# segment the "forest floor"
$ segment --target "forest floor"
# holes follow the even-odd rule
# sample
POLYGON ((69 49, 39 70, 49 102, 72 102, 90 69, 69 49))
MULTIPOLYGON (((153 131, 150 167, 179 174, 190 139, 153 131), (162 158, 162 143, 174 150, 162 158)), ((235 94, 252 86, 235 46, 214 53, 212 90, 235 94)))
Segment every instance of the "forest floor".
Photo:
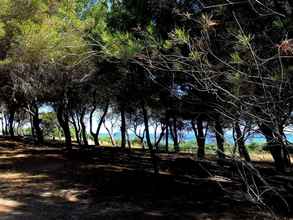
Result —
POLYGON ((11 140, 0 137, 0 220, 69 220, 88 219, 159 219, 192 219, 196 220, 221 219, 284 219, 290 219, 293 207, 293 173, 285 175, 275 172, 270 163, 263 163, 259 162, 255 164, 258 169, 268 183, 268 185, 262 183, 256 188, 253 183, 263 182, 256 177, 252 178, 247 170, 237 163, 238 169, 233 168, 230 161, 219 166, 216 161, 206 160, 197 163, 197 170, 192 168, 185 169, 184 160, 182 169, 178 168, 175 158, 191 156, 180 154, 160 154, 160 175, 155 177, 153 173, 150 156, 140 151, 122 151, 116 148, 102 148, 91 150, 80 150, 76 149, 71 153, 65 153, 59 145, 34 146, 21 140, 11 140), (245 186, 239 174, 240 170, 249 184, 245 186), (260 206, 259 198, 263 198, 264 204, 260 206), (289 208, 285 205, 287 200, 289 208), (206 170, 208 175, 203 174, 206 170))

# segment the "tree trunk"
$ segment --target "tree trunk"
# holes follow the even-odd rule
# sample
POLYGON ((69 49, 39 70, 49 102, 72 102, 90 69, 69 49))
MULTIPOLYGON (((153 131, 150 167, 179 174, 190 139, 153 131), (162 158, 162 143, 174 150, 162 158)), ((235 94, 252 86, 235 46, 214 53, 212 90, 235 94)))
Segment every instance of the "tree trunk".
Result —
POLYGON ((167 112, 166 115, 166 127, 165 142, 165 151, 168 152, 169 152, 169 128, 170 126, 169 121, 169 117, 167 112))
POLYGON ((88 143, 87 136, 86 127, 84 122, 84 118, 86 113, 86 108, 83 108, 80 116, 81 132, 84 145, 86 146, 84 147, 88 147, 88 143))
POLYGON ((159 137, 155 143, 155 148, 158 153, 159 151, 159 147, 158 147, 161 141, 164 136, 164 135, 166 129, 166 127, 161 126, 161 132, 159 136, 159 137))
POLYGON ((225 159, 224 146, 224 133, 223 128, 218 118, 215 122, 215 129, 217 145, 218 151, 217 149, 219 159, 225 159))
POLYGON ((14 129, 13 124, 14 122, 15 112, 14 110, 10 110, 9 115, 8 124, 9 122, 9 133, 11 137, 14 137, 14 129))
POLYGON ((154 170, 154 174, 157 176, 159 173, 159 168, 158 159, 153 148, 153 144, 152 146, 150 135, 149 128, 148 113, 144 103, 142 103, 143 116, 144 120, 145 129, 146 135, 146 139, 148 147, 149 148, 152 160, 152 162, 154 170))
POLYGON ((177 124, 177 120, 175 116, 173 119, 173 134, 174 148, 175 152, 179 152, 180 149, 179 148, 178 133, 177 124))
POLYGON ((4 121, 4 115, 2 119, 1 117, 1 125, 2 131, 2 135, 5 136, 5 132, 4 121))
POLYGON ((16 128, 16 132, 17 136, 21 136, 19 129, 20 129, 20 122, 18 122, 16 128))
POLYGON ((273 129, 268 126, 262 123, 259 127, 261 131, 265 137, 267 142, 267 145, 269 149, 274 160, 274 163, 277 170, 283 172, 288 168, 289 168, 291 163, 290 158, 290 156, 286 147, 284 143, 280 137, 273 131, 273 129))
POLYGON ((123 104, 121 107, 121 111, 120 109, 121 113, 121 148, 125 149, 126 147, 126 125, 125 110, 123 104))
POLYGON ((130 137, 128 131, 126 131, 127 140, 128 148, 131 149, 131 142, 130 137))
POLYGON ((61 105, 57 107, 57 118, 61 128, 62 128, 64 134, 66 147, 69 150, 73 149, 72 148, 71 134, 70 131, 68 115, 65 111, 64 107, 61 105))
POLYGON ((32 118, 34 130, 35 130, 36 138, 36 143, 39 144, 43 144, 43 132, 40 126, 41 120, 39 117, 39 115, 38 106, 35 104, 33 104, 33 108, 34 110, 32 118))
POLYGON ((108 112, 109 106, 109 104, 107 103, 103 111, 103 113, 101 117, 98 125, 97 128, 95 136, 95 144, 98 146, 100 146, 99 138, 99 134, 103 123, 104 122, 108 112))
POLYGON ((90 113, 90 133, 93 139, 96 146, 98 145, 96 133, 93 131, 93 118, 94 112, 95 112, 97 107, 96 106, 95 104, 94 106, 90 113))
POLYGON ((40 124, 41 120, 39 118, 39 114, 37 113, 33 115, 33 123, 34 129, 36 132, 36 143, 39 144, 43 144, 44 142, 44 138, 42 129, 40 128, 40 124))
POLYGON ((148 115, 147 110, 144 105, 144 103, 142 106, 144 121, 146 135, 146 139, 149 150, 153 151, 151 150, 153 150, 153 146, 151 142, 150 134, 149 130, 148 115))
POLYGON ((33 117, 30 113, 29 115, 30 120, 31 134, 31 135, 34 139, 36 137, 35 130, 33 122, 33 117))
POLYGON ((197 128, 195 125, 194 121, 190 122, 192 123, 192 127, 195 135, 198 147, 197 156, 199 159, 203 159, 205 156, 205 136, 203 128, 203 122, 201 118, 198 118, 197 121, 197 128))
POLYGON ((144 137, 138 137, 141 144, 142 150, 145 150, 144 137))
MULTIPOLYGON (((80 127, 77 125, 73 112, 71 115, 72 122, 75 132, 76 142, 77 142, 80 147, 81 145, 80 137, 79 135, 80 131, 80 127)), ((78 118, 77 119, 78 121, 78 118)))
POLYGON ((5 119, 5 135, 8 136, 9 134, 9 125, 8 121, 9 121, 7 114, 6 113, 4 117, 5 119))
POLYGON ((246 148, 243 134, 240 127, 239 122, 236 122, 235 125, 234 124, 237 140, 237 144, 239 152, 240 157, 245 159, 248 162, 252 161, 251 160, 250 156, 246 148))
POLYGON ((145 128, 142 133, 141 135, 141 130, 138 130, 138 126, 136 125, 134 125, 134 132, 135 136, 139 139, 139 141, 143 150, 145 150, 144 142, 145 130, 145 128))
POLYGON ((110 138, 111 142, 113 146, 116 146, 116 143, 111 131, 110 130, 106 125, 104 120, 104 122, 103 123, 105 128, 107 131, 110 138))

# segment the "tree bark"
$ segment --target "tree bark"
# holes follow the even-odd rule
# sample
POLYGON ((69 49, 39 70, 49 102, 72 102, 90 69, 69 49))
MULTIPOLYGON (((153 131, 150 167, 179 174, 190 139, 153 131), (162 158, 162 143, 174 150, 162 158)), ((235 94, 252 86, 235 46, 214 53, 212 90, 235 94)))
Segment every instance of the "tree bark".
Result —
POLYGON ((72 112, 71 117, 72 122, 75 132, 76 140, 79 146, 81 146, 80 135, 79 136, 80 130, 80 126, 77 125, 75 118, 73 113, 72 112))
POLYGON ((159 137, 155 143, 155 148, 158 153, 159 151, 159 147, 158 147, 164 135, 166 129, 166 125, 165 127, 161 126, 161 132, 159 136, 159 137))
POLYGON ((4 121, 4 115, 2 119, 1 117, 1 123, 2 131, 2 135, 5 136, 5 132, 4 121))
POLYGON ((5 135, 8 136, 9 134, 9 125, 8 121, 9 121, 7 113, 4 117, 5 119, 5 135))
POLYGON ((61 105, 57 107, 57 118, 61 128, 62 128, 64 134, 65 140, 65 144, 67 149, 70 150, 72 149, 72 145, 70 129, 69 124, 68 114, 65 111, 64 107, 61 105))
POLYGON ((139 139, 141 146, 142 144, 142 149, 145 150, 144 142, 145 130, 144 128, 144 132, 143 130, 142 135, 140 131, 138 133, 137 128, 137 126, 134 126, 134 130, 135 136, 139 139))
POLYGON ((105 123, 105 120, 103 123, 105 128, 107 131, 110 138, 111 142, 113 146, 116 146, 116 143, 111 131, 110 130, 105 123))
POLYGON ((125 110, 124 106, 122 105, 120 110, 121 116, 121 148, 125 149, 126 147, 126 125, 125 110))
POLYGON ((246 148, 243 134, 240 127, 239 122, 235 122, 234 128, 235 128, 236 135, 237 139, 237 144, 239 152, 240 157, 245 159, 248 162, 252 161, 251 160, 249 153, 246 148))
POLYGON ((33 122, 33 117, 30 113, 29 115, 30 123, 31 131, 31 135, 34 139, 36 137, 35 130, 33 122))
POLYGON ((217 147, 218 148, 217 151, 219 159, 225 159, 224 146, 224 133, 223 128, 218 118, 215 122, 215 131, 216 135, 217 147))
POLYGON ((269 149, 274 160, 274 163, 277 170, 283 172, 291 166, 290 156, 286 147, 280 136, 278 135, 274 132, 272 128, 271 129, 268 125, 262 124, 259 127, 262 133, 265 137, 267 142, 267 145, 269 149))
POLYGON ((13 126, 15 114, 15 110, 10 110, 9 113, 9 117, 8 121, 9 125, 9 133, 11 137, 14 137, 14 128, 13 126))
POLYGON ((109 106, 109 104, 107 103, 103 111, 103 113, 98 124, 97 129, 96 131, 94 140, 96 145, 99 146, 100 146, 99 138, 99 134, 103 123, 104 122, 108 112, 109 106))
POLYGON ((175 152, 179 152, 180 149, 179 148, 178 134, 177 123, 177 119, 175 116, 173 119, 173 134, 174 148, 175 152))
POLYGON ((166 114, 166 127, 165 142, 165 151, 168 152, 169 152, 169 128, 170 126, 169 121, 169 117, 167 113, 166 114))
POLYGON ((86 108, 83 108, 80 116, 81 132, 84 145, 86 146, 84 147, 88 147, 88 142, 87 138, 86 127, 84 122, 84 118, 86 113, 86 108))
POLYGON ((151 150, 153 150, 153 145, 152 145, 150 136, 149 127, 148 117, 147 108, 146 110, 144 103, 142 106, 144 121, 146 135, 146 139, 149 150, 153 151, 151 150))
POLYGON ((128 148, 131 149, 131 142, 130 137, 128 131, 126 131, 127 140, 128 148))
POLYGON ((145 129, 146 135, 146 139, 148 147, 149 148, 152 160, 152 162, 154 170, 154 174, 157 176, 159 173, 159 168, 158 159, 156 155, 152 144, 151 141, 149 129, 148 113, 145 105, 143 101, 142 106, 143 114, 145 129))
POLYGON ((96 134, 93 130, 93 118, 94 112, 95 112, 97 107, 96 107, 95 103, 93 106, 94 106, 90 113, 90 133, 93 139, 96 146, 98 145, 97 140, 96 134))
POLYGON ((194 121, 190 122, 192 123, 192 127, 195 135, 198 147, 197 156, 199 159, 203 159, 205 156, 205 136, 203 128, 203 122, 201 118, 198 118, 196 123, 197 125, 196 127, 194 121))
POLYGON ((40 126, 41 120, 39 117, 39 112, 38 107, 34 102, 33 107, 33 113, 32 120, 34 129, 36 136, 36 143, 39 144, 43 144, 44 139, 43 136, 43 132, 40 126))

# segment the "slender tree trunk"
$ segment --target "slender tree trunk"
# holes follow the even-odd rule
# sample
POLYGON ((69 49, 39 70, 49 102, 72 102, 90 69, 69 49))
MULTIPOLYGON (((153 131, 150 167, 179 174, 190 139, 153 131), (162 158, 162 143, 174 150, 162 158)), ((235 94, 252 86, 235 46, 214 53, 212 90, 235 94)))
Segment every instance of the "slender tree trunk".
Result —
POLYGON ((126 148, 126 125, 125 110, 123 104, 121 107, 121 111, 120 109, 121 113, 121 148, 126 148))
POLYGON ((142 149, 145 150, 144 137, 138 137, 141 144, 142 149))
POLYGON ((64 107, 61 104, 57 109, 57 118, 61 128, 62 128, 64 134, 66 147, 69 150, 73 149, 72 148, 71 134, 70 131, 68 115, 65 111, 64 107))
POLYGON ((243 134, 240 127, 239 122, 235 122, 235 126, 234 124, 237 140, 237 144, 239 152, 240 157, 245 159, 248 162, 252 161, 251 160, 250 156, 246 148, 243 134))
POLYGON ((99 138, 99 134, 103 123, 104 122, 108 112, 109 106, 109 104, 107 103, 103 111, 103 113, 98 124, 95 136, 95 144, 98 146, 100 146, 99 138))
POLYGON ((157 131, 158 127, 157 123, 155 123, 154 134, 154 143, 156 143, 157 139, 157 131))
POLYGON ((10 110, 9 115, 9 120, 8 118, 9 126, 9 133, 11 137, 14 137, 14 129, 13 124, 14 122, 15 112, 14 110, 10 110))
POLYGON ((41 120, 39 117, 39 112, 38 107, 34 102, 32 105, 33 109, 33 113, 32 120, 34 129, 36 136, 36 143, 39 144, 43 144, 44 139, 43 136, 43 132, 40 126, 41 120))
POLYGON ((161 125, 161 132, 159 136, 159 137, 155 143, 155 148, 158 153, 159 151, 159 147, 158 147, 161 141, 164 136, 166 128, 167 127, 162 127, 161 125))
POLYGON ((215 129, 217 145, 218 151, 217 149, 219 159, 225 159, 224 146, 224 133, 223 128, 218 118, 215 122, 215 129))
POLYGON ((4 136, 5 136, 5 132, 4 121, 4 115, 3 118, 1 120, 2 134, 4 136))
POLYGON ((36 135, 36 143, 39 144, 43 144, 43 133, 41 128, 40 127, 40 122, 41 120, 39 118, 38 113, 35 113, 33 116, 33 125, 36 135))
POLYGON ((81 146, 80 135, 79 137, 80 130, 79 126, 77 124, 73 113, 72 112, 71 117, 72 122, 75 132, 76 142, 77 142, 79 146, 81 146))
POLYGON ((203 159, 205 156, 205 136, 203 128, 203 122, 201 118, 198 118, 197 121, 197 125, 196 127, 194 121, 190 122, 192 123, 192 127, 195 135, 198 147, 197 156, 199 159, 203 159))
POLYGON ((144 142, 145 130, 145 128, 142 133, 141 135, 141 130, 138 131, 138 129, 136 125, 134 127, 134 133, 137 138, 138 138, 140 143, 143 150, 145 150, 144 142))
POLYGON ((116 146, 116 143, 111 131, 110 130, 107 126, 105 122, 106 121, 103 122, 105 129, 106 129, 108 134, 110 138, 110 140, 113 146, 116 146))
POLYGON ((31 135, 34 139, 36 137, 35 130, 33 122, 33 117, 30 113, 29 115, 30 123, 31 131, 31 135))
POLYGON ((146 139, 149 150, 153 151, 151 150, 153 150, 153 146, 151 142, 150 134, 149 129, 148 114, 146 109, 144 105, 142 106, 144 121, 146 135, 146 139))
POLYGON ((9 125, 8 120, 9 122, 8 115, 5 115, 4 119, 5 117, 5 135, 8 136, 9 134, 9 125))
POLYGON ((167 112, 166 115, 166 127, 165 142, 165 151, 168 152, 169 152, 169 128, 170 126, 169 121, 169 117, 167 112))
POLYGON ((90 113, 90 133, 93 139, 96 146, 98 145, 96 133, 93 131, 93 116, 95 112, 97 107, 96 106, 95 104, 94 106, 90 113))
POLYGON ((86 128, 85 124, 84 119, 86 112, 86 108, 83 108, 80 116, 81 132, 84 145, 86 146, 84 147, 88 147, 88 142, 87 137, 86 128))
POLYGON ((128 148, 131 149, 131 142, 130 138, 129 133, 130 132, 126 131, 127 140, 128 148))
POLYGON ((173 119, 173 134, 174 148, 175 152, 179 152, 180 148, 179 148, 178 133, 177 124, 177 120, 175 116, 173 119))
POLYGON ((16 135, 19 136, 20 136, 19 130, 20 124, 21 123, 17 122, 16 129, 16 135))
POLYGON ((143 116, 144 120, 145 129, 146 135, 147 144, 150 151, 151 156, 154 170, 154 174, 157 176, 159 173, 159 168, 158 159, 153 148, 153 145, 152 145, 150 136, 149 127, 148 113, 144 103, 142 103, 143 116))
POLYGON ((274 133, 273 129, 268 126, 262 123, 259 127, 261 131, 265 137, 267 141, 267 145, 269 149, 274 160, 274 163, 277 170, 283 172, 291 165, 290 157, 287 149, 280 136, 278 139, 278 135, 274 133))

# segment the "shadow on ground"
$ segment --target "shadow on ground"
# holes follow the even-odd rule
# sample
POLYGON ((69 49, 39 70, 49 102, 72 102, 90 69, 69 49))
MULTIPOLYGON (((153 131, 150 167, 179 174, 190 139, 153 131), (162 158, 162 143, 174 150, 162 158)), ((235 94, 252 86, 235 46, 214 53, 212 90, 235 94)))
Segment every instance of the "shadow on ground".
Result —
MULTIPOLYGON (((163 170, 160 176, 154 178, 150 158, 139 152, 122 152, 116 149, 107 148, 89 151, 82 151, 76 150, 70 154, 64 154, 62 150, 51 146, 45 146, 37 147, 18 140, 17 141, 0 138, 0 220, 18 220, 82 219, 182 219, 272 219, 272 214, 259 208, 252 202, 247 200, 245 193, 241 193, 241 186, 238 182, 231 179, 219 178, 198 178, 194 175, 188 175, 176 176, 171 174, 167 167, 163 170)), ((166 155, 164 164, 168 167, 169 160, 166 155)))

